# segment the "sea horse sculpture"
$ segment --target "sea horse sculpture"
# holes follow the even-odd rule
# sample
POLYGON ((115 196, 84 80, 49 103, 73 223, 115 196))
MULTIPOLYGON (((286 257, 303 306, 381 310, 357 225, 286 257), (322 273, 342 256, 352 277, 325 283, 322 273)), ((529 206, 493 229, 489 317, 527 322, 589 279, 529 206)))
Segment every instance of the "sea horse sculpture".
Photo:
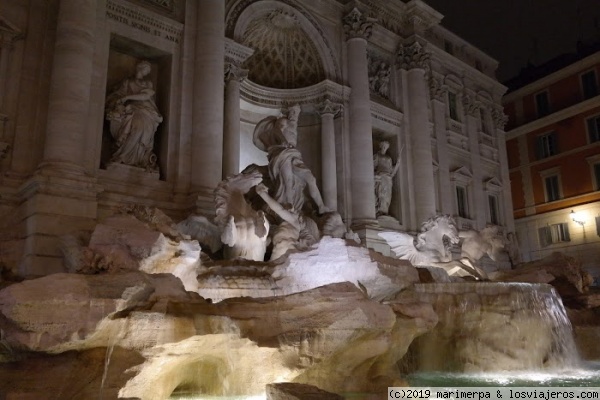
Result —
POLYGON ((422 224, 420 233, 415 237, 409 234, 401 232, 382 232, 378 235, 386 240, 392 251, 398 258, 410 261, 414 266, 430 266, 442 268, 451 276, 472 276, 478 279, 487 279, 485 272, 474 266, 466 256, 459 261, 452 259, 451 247, 460 243, 460 236, 454 220, 450 215, 438 215, 429 219, 422 224))
POLYGON ((452 244, 457 244, 460 240, 454 219, 448 215, 438 215, 429 219, 422 224, 420 233, 415 237, 409 234, 402 232, 382 232, 378 235, 385 239, 390 246, 395 255, 399 258, 408 260, 414 265, 431 265, 431 263, 449 262, 452 258, 450 248, 452 244))

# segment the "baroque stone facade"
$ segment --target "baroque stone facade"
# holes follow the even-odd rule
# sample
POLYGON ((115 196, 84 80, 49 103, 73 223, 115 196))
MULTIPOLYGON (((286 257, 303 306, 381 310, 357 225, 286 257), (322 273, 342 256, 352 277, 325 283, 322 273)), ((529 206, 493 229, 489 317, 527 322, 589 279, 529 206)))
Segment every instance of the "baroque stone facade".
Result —
POLYGON ((407 2, 379 0, 343 5, 338 1, 186 0, 59 0, 28 7, 17 0, 7 0, 0 13, 0 239, 21 242, 18 252, 0 249, 0 261, 24 275, 43 275, 64 269, 58 246, 59 236, 77 229, 88 229, 97 221, 122 206, 137 204, 159 207, 177 220, 195 212, 213 219, 212 193, 221 180, 252 164, 267 165, 267 154, 254 146, 251 137, 257 123, 295 104, 301 105, 297 143, 305 164, 315 177, 327 209, 339 211, 347 226, 355 230, 370 248, 390 252, 377 233, 382 229, 415 232, 421 223, 439 212, 457 217, 461 228, 480 229, 491 223, 512 232, 513 224, 500 99, 505 89, 493 76, 498 63, 439 24, 443 16, 420 0, 407 2), (126 164, 112 165, 109 161, 119 146, 106 119, 106 99, 114 85, 135 74, 135 66, 143 60, 150 65, 142 93, 154 103, 162 119, 152 138, 143 140, 157 165, 150 170, 126 164), (388 155, 399 165, 391 180, 391 198, 386 215, 377 215, 373 155, 383 141, 389 143, 388 155))

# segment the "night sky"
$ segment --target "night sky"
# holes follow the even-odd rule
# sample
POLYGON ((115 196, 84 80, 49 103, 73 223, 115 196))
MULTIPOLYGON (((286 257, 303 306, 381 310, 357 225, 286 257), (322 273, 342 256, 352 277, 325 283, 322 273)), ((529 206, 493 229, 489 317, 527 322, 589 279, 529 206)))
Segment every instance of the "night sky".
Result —
POLYGON ((425 0, 426 3, 444 15, 442 25, 488 54, 500 62, 497 74, 498 79, 502 82, 514 77, 528 63, 538 65, 564 53, 575 52, 577 41, 591 42, 600 41, 600 0, 425 0))

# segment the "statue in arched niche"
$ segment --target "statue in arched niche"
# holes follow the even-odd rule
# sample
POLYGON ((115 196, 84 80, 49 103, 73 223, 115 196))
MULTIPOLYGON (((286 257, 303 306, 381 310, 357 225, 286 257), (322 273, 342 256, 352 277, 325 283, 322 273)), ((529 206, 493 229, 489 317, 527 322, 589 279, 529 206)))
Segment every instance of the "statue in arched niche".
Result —
POLYGON ((152 82, 147 78, 151 71, 151 64, 147 61, 141 61, 137 63, 135 76, 123 80, 116 89, 107 96, 106 103, 106 118, 110 123, 110 132, 115 141, 117 149, 111 157, 111 162, 118 163, 144 168, 148 170, 157 170, 157 157, 153 151, 155 135, 158 125, 164 120, 158 110, 154 100, 155 93, 152 82))
POLYGON ((384 215, 388 215, 389 208, 392 196, 393 178, 397 172, 399 165, 397 161, 395 166, 392 159, 387 153, 390 145, 389 142, 384 140, 379 143, 379 151, 375 153, 373 157, 374 167, 375 189, 376 201, 376 212, 377 216, 384 215))

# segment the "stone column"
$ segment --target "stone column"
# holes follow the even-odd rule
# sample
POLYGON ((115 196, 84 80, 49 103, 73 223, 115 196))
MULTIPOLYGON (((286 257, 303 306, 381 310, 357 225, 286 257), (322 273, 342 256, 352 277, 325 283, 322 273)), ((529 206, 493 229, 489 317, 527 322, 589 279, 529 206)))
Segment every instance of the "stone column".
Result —
POLYGON ((8 119, 8 111, 6 106, 5 108, 8 86, 7 84, 8 78, 9 56, 14 46, 15 41, 23 38, 23 35, 7 21, 3 21, 4 25, 0 31, 0 161, 6 156, 9 150, 9 144, 3 140, 8 119))
POLYGON ((325 205, 332 211, 337 211, 337 174, 335 144, 335 136, 334 117, 341 110, 341 105, 327 99, 317 107, 321 117, 321 154, 322 188, 323 200, 325 205))
POLYGON ((76 172, 83 172, 83 146, 86 142, 85 137, 87 133, 95 44, 97 0, 60 0, 54 54, 50 84, 47 130, 45 142, 43 166, 49 166, 76 172))
POLYGON ((96 38, 97 31, 96 27, 98 10, 102 8, 96 0, 60 0, 48 103, 48 114, 43 159, 36 172, 26 184, 20 211, 25 217, 23 223, 25 235, 25 255, 18 271, 25 276, 36 276, 65 271, 58 237, 72 231, 90 229, 94 226, 97 215, 97 195, 100 189, 85 167, 86 145, 90 142, 86 136, 95 130, 90 129, 89 118, 96 38))
POLYGON ((413 180, 415 186, 411 189, 414 193, 417 226, 435 214, 435 190, 433 173, 431 139, 429 124, 427 71, 429 67, 429 54, 425 52, 419 42, 414 42, 409 45, 400 45, 397 56, 398 66, 405 71, 405 86, 407 90, 409 100, 405 112, 405 119, 408 115, 409 129, 409 135, 412 146, 413 180))
POLYGON ((367 40, 371 33, 372 21, 364 16, 358 9, 354 8, 343 20, 347 41, 348 80, 351 91, 349 99, 349 135, 351 187, 352 199, 352 224, 356 226, 375 223, 375 206, 372 133, 368 73, 367 48, 367 40))
POLYGON ((483 189, 482 166, 480 148, 480 142, 479 137, 480 133, 478 121, 479 115, 479 105, 475 100, 473 95, 465 95, 463 101, 463 105, 466 112, 466 126, 469 137, 469 150, 471 158, 471 168, 473 176, 472 190, 474 205, 474 212, 470 217, 476 220, 476 229, 483 229, 486 225, 486 216, 488 205, 486 195, 483 189))
POLYGON ((225 11, 224 0, 202 0, 197 6, 194 88, 192 143, 192 172, 191 187, 192 191, 198 193, 197 212, 212 215, 214 211, 212 191, 222 179, 224 88, 223 79, 225 46, 225 11))
POLYGON ((230 175, 239 173, 240 163, 240 84, 242 80, 246 78, 248 74, 248 70, 240 68, 236 63, 230 62, 225 65, 225 110, 223 144, 223 179, 230 175))
POLYGON ((447 89, 443 84, 441 78, 431 77, 429 82, 432 102, 435 133, 437 140, 439 190, 441 213, 446 214, 454 214, 452 197, 454 194, 450 183, 449 162, 449 157, 446 124, 446 101, 447 89))

